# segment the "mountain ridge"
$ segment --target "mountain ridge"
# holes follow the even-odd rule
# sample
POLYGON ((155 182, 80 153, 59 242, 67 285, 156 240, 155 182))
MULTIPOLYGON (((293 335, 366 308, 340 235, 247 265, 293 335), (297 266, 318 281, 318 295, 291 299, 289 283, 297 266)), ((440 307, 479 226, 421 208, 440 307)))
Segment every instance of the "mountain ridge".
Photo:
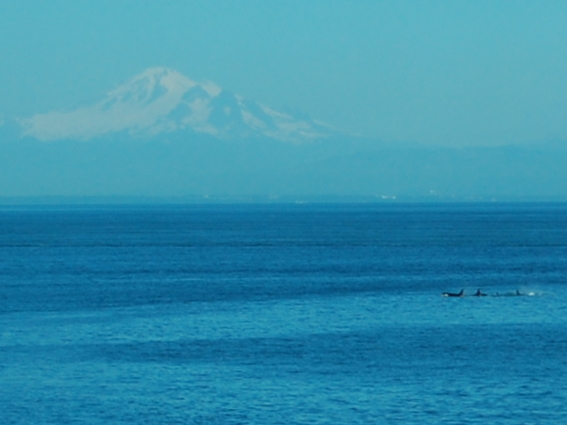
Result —
POLYGON ((22 134, 44 141, 66 139, 89 140, 105 134, 127 131, 133 136, 151 136, 176 131, 184 131, 209 134, 222 139, 231 139, 247 137, 266 137, 288 142, 307 142, 341 133, 329 125, 312 119, 306 115, 280 112, 260 103, 245 98, 208 81, 199 83, 174 70, 163 67, 154 67, 144 71, 117 88, 108 92, 102 100, 90 106, 84 106, 68 112, 55 111, 36 114, 31 117, 18 120, 23 129, 22 134))
POLYGON ((567 143, 561 139, 550 139, 545 143, 522 146, 444 148, 408 143, 394 143, 342 133, 293 111, 277 111, 208 82, 198 83, 168 68, 151 68, 108 93, 99 102, 67 112, 52 112, 18 120, 4 115, 0 115, 0 198, 45 196, 94 197, 188 197, 195 199, 327 199, 335 197, 384 201, 418 199, 431 201, 537 199, 567 200, 567 143))

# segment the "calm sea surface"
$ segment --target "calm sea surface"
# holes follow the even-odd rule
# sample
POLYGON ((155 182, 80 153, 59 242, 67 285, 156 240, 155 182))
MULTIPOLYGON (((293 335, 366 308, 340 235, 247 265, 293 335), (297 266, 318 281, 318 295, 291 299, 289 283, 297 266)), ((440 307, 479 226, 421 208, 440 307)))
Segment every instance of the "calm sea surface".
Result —
POLYGON ((471 204, 467 205, 318 205, 1 208, 0 213, 0 424, 567 424, 567 204, 471 204), (441 292, 463 290, 464 298, 441 297, 441 292), (472 296, 480 288, 488 297, 472 296))

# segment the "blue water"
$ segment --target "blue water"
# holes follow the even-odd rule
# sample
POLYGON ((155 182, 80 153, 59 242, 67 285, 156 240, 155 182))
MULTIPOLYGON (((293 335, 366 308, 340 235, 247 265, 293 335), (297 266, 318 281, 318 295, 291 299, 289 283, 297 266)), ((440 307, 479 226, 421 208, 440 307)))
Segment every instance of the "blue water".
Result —
POLYGON ((231 205, 128 207, 5 207, 0 210, 0 424, 567 424, 567 204, 379 205, 231 205), (465 290, 465 298, 445 298, 441 292, 465 290), (487 297, 471 297, 479 287, 487 297))

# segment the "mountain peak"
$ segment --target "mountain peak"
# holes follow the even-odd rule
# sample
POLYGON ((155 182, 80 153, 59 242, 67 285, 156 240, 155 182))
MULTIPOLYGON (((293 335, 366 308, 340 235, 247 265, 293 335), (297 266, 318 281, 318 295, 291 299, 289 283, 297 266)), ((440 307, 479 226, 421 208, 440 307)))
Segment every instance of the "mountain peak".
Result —
POLYGON ((74 139, 85 140, 115 132, 126 131, 133 135, 155 135, 166 132, 183 131, 210 134, 220 138, 237 138, 255 136, 269 137, 285 141, 306 141, 328 136, 337 132, 329 126, 315 121, 304 115, 279 112, 226 90, 211 82, 195 82, 177 71, 163 67, 152 67, 133 77, 121 86, 107 93, 106 97, 97 103, 68 112, 52 112, 36 115, 20 121, 24 127, 24 134, 42 140, 74 139))

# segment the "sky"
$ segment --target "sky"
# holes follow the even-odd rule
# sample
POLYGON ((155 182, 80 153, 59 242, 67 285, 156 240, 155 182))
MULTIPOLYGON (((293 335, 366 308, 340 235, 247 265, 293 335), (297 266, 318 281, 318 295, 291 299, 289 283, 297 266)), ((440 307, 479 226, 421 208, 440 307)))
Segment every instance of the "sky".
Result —
POLYGON ((0 0, 0 115, 22 117, 55 110, 68 110, 95 102, 106 93, 147 68, 157 66, 170 67, 197 81, 209 80, 246 97, 277 108, 295 108, 341 129, 393 142, 415 142, 427 145, 458 146, 538 143, 551 139, 567 139, 567 1, 483 0, 467 1, 293 0, 212 0, 208 1, 172 0, 0 0))

